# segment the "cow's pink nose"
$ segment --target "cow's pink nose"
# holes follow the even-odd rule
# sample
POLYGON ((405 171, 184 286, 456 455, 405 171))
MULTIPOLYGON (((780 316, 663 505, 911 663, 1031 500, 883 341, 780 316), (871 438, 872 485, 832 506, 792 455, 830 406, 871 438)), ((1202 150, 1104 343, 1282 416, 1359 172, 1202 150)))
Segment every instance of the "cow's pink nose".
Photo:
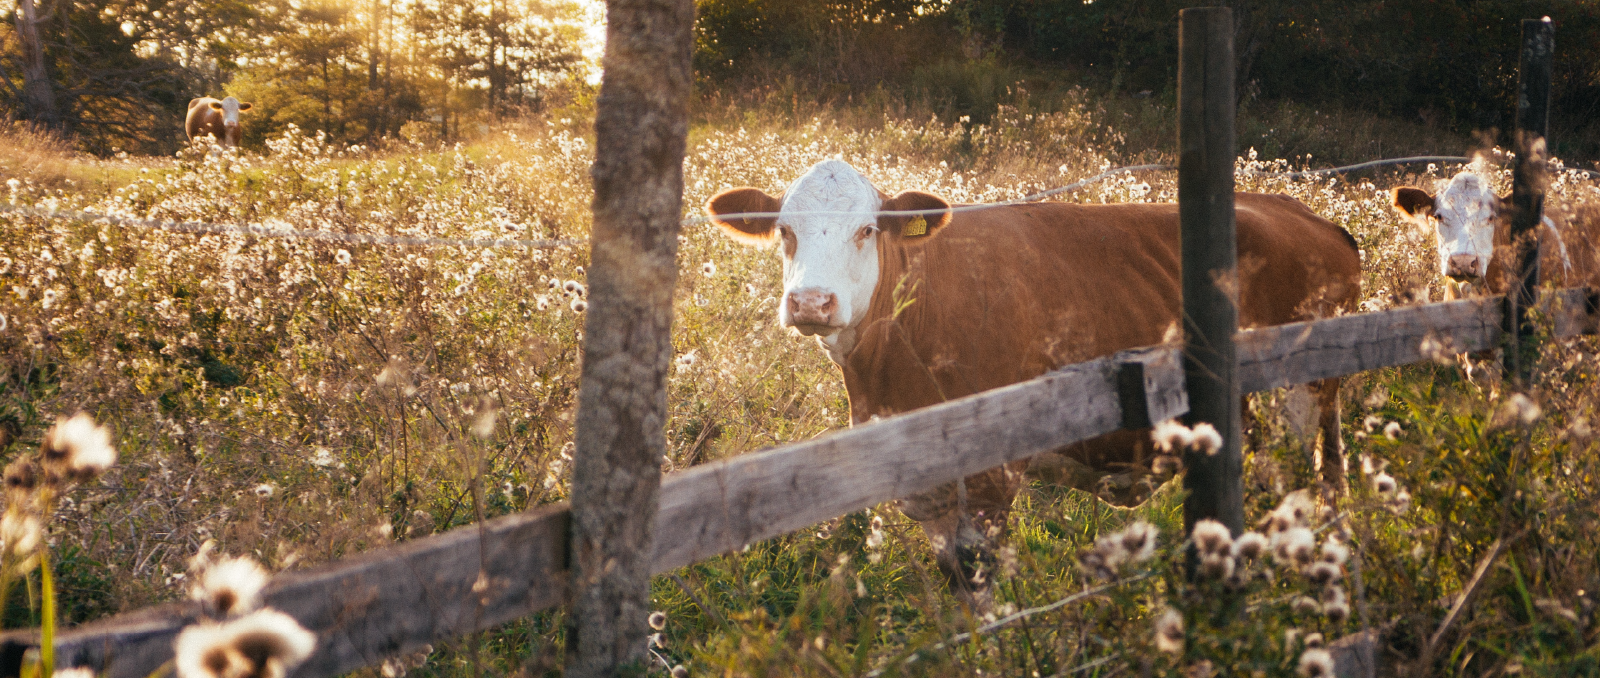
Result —
POLYGON ((1479 277, 1479 256, 1474 254, 1454 254, 1448 258, 1446 276, 1456 279, 1474 279, 1479 277))
POLYGON ((832 326, 832 317, 837 308, 837 298, 834 293, 813 289, 792 291, 787 296, 790 323, 797 326, 832 326))

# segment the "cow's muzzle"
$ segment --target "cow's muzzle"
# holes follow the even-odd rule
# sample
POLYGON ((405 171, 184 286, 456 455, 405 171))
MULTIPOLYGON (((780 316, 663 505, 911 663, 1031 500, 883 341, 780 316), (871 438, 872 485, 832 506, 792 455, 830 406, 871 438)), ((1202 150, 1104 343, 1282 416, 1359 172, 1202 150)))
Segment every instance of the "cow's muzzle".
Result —
POLYGON ((810 336, 819 334, 826 335, 835 332, 839 328, 833 320, 838 308, 837 297, 834 293, 812 288, 793 291, 786 295, 786 301, 788 313, 788 324, 799 330, 803 335, 810 336))
POLYGON ((1479 271, 1480 257, 1474 254, 1454 254, 1447 259, 1445 269, 1446 276, 1459 282, 1473 281, 1482 277, 1479 271))

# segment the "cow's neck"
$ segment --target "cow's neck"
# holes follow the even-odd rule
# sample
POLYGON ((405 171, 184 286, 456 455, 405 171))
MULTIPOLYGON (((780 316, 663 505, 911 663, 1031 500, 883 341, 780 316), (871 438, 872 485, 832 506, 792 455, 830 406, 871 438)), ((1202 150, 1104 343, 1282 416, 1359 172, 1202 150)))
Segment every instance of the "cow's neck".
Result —
POLYGON ((828 354, 831 360, 840 367, 844 367, 849 355, 854 351, 857 341, 856 326, 848 326, 833 334, 818 338, 819 343, 828 354))

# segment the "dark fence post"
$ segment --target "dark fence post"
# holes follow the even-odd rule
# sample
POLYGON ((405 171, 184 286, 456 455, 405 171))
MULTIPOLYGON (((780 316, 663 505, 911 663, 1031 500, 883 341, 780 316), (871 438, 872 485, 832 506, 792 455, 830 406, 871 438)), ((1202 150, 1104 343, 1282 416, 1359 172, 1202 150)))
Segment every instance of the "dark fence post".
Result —
POLYGON ((1515 123, 1515 163, 1513 168, 1512 213, 1510 232, 1514 253, 1511 286, 1506 296, 1506 320, 1509 343, 1505 352, 1506 373, 1524 385, 1530 375, 1537 348, 1530 339, 1533 332, 1527 311, 1535 302, 1540 279, 1539 247, 1541 222, 1543 218, 1549 153, 1547 134, 1553 54, 1553 24, 1549 18, 1522 20, 1522 37, 1515 123))
POLYGON ((1238 282, 1234 202, 1235 123, 1233 30, 1232 11, 1224 7, 1183 9, 1180 13, 1180 57, 1178 77, 1179 212, 1181 225, 1182 309, 1185 334, 1184 369, 1187 382, 1190 426, 1202 422, 1214 425, 1223 438, 1223 448, 1212 455, 1192 451, 1186 454, 1185 486, 1189 493, 1184 509, 1186 530, 1202 519, 1216 519, 1238 535, 1243 529, 1240 396, 1236 347, 1238 282))
POLYGON ((594 185, 589 304, 585 325, 572 486, 571 574, 566 675, 580 678, 645 674, 652 547, 651 529, 657 510, 668 411, 666 383, 671 357, 672 298, 677 275, 676 262, 691 84, 693 0, 609 0, 607 15, 607 43, 595 121, 596 151, 591 173, 594 185))

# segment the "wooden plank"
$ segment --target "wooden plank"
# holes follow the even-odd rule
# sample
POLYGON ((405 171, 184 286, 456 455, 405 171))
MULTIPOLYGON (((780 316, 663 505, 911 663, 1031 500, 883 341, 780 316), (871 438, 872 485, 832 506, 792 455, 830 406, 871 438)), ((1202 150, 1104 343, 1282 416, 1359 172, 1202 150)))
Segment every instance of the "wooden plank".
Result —
MULTIPOLYGON (((531 512, 507 516, 390 548, 373 551, 303 572, 289 572, 275 577, 264 594, 265 604, 290 614, 319 636, 316 652, 292 675, 303 678, 339 675, 444 639, 491 627, 562 603, 566 588, 566 545, 569 515, 566 505, 554 505, 531 512)), ((194 623, 200 613, 193 603, 164 605, 88 624, 63 633, 57 641, 57 665, 93 667, 104 678, 144 678, 172 657, 173 641, 184 626, 194 623)), ((32 631, 5 635, 0 642, 11 647, 38 645, 32 631)), ((0 675, 18 675, 20 651, 14 662, 0 668, 0 675)))
POLYGON ((1243 392, 1256 392, 1379 368, 1400 365, 1428 359, 1422 352, 1423 340, 1431 337, 1450 353, 1491 349, 1500 338, 1503 297, 1490 297, 1426 305, 1241 331, 1238 337, 1240 387, 1243 392))
POLYGON ((1208 453, 1195 449, 1184 452, 1184 522, 1186 531, 1202 520, 1217 519, 1237 535, 1244 530, 1240 398, 1236 336, 1238 328, 1237 245, 1234 196, 1235 124, 1233 14, 1227 6, 1181 9, 1179 31, 1178 114, 1180 247, 1185 370, 1190 408, 1185 424, 1210 423, 1222 436, 1222 448, 1208 453))
MULTIPOLYGON (((1076 364, 1023 383, 989 391, 809 441, 740 456, 674 474, 665 481, 656 526, 655 569, 662 572, 883 502, 935 487, 995 466, 1119 429, 1123 418, 1117 388, 1118 357, 1076 364)), ((1140 359, 1157 391, 1148 405, 1151 416, 1164 420, 1184 413, 1172 405, 1183 402, 1167 390, 1182 388, 1175 348, 1149 349, 1166 352, 1163 360, 1140 359)))

